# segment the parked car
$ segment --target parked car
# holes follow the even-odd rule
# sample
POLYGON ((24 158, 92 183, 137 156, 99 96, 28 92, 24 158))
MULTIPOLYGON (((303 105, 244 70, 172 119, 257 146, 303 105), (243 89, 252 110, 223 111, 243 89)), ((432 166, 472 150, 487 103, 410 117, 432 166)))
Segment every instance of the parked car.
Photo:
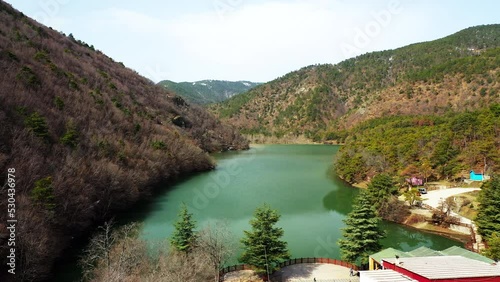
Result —
POLYGON ((418 192, 421 194, 427 194, 427 192, 426 188, 420 187, 422 188, 418 188, 418 192))

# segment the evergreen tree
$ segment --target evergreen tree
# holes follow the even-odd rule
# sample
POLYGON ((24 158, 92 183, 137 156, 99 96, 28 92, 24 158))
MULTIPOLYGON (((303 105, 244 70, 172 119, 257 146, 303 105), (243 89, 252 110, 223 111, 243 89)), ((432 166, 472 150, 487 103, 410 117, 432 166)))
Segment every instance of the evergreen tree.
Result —
POLYGON ((187 253, 191 251, 194 247, 196 242, 197 235, 195 231, 195 222, 192 218, 192 214, 188 212, 187 205, 183 204, 179 213, 177 221, 174 224, 175 229, 171 239, 170 238, 170 243, 176 250, 181 251, 187 253))
POLYGON ((481 188, 482 188, 479 197, 480 207, 476 218, 476 222, 478 226, 478 230, 484 237, 489 238, 493 232, 500 233, 500 215, 499 211, 500 207, 500 177, 496 176, 498 177, 494 177, 489 181, 484 183, 481 188))
POLYGON ((74 124, 70 122, 71 123, 68 123, 66 127, 66 131, 64 135, 60 138, 60 142, 65 145, 70 146, 68 147, 75 148, 78 144, 78 133, 74 124))
POLYGON ((267 269, 270 273, 274 271, 280 262, 290 259, 290 255, 287 247, 287 243, 281 240, 284 233, 283 229, 275 226, 278 221, 280 216, 276 210, 271 209, 269 205, 266 204, 261 207, 257 208, 254 214, 254 218, 250 222, 253 231, 244 231, 245 235, 241 241, 243 244, 244 251, 240 258, 240 262, 252 265, 256 267, 258 273, 265 273, 267 269))
POLYGON ((388 201, 392 195, 397 195, 398 191, 397 187, 394 184, 392 177, 386 174, 380 174, 373 177, 372 181, 369 183, 367 188, 368 196, 370 200, 377 210, 383 203, 388 201))
POLYGON ((33 132, 35 136, 42 138, 45 140, 49 140, 48 126, 45 120, 46 119, 36 112, 34 112, 34 113, 27 117, 26 117, 25 121, 25 125, 33 132))
POLYGON ((44 207, 48 210, 53 210, 56 206, 54 193, 52 185, 52 177, 48 176, 39 180, 35 182, 35 185, 31 192, 31 197, 34 202, 44 207))
POLYGON ((488 249, 484 250, 484 255, 494 260, 500 260, 500 236, 496 233, 492 233, 492 234, 488 240, 487 239, 488 245, 488 249))
POLYGON ((377 217, 372 204, 366 192, 363 191, 355 200, 352 211, 344 221, 347 226, 342 230, 344 239, 340 239, 338 243, 342 253, 342 259, 348 262, 355 263, 359 262, 363 265, 368 263, 368 256, 377 252, 382 248, 380 241, 384 236, 383 232, 379 227, 380 218, 377 217))

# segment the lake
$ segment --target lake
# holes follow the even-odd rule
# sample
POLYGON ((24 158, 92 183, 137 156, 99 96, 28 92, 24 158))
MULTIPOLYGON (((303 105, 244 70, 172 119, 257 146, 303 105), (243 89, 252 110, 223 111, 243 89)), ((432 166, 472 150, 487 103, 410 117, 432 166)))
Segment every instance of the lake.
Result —
MULTIPOLYGON (((350 186, 337 178, 332 168, 333 158, 340 146, 318 145, 255 145, 250 150, 241 152, 228 152, 213 155, 218 162, 217 169, 186 178, 158 195, 141 210, 132 211, 134 216, 142 219, 143 225, 140 236, 151 243, 167 239, 173 232, 173 223, 176 219, 181 204, 185 203, 195 219, 200 230, 207 223, 224 220, 233 234, 236 245, 243 234, 243 230, 250 230, 249 222, 255 209, 265 203, 278 210, 281 215, 278 225, 284 229, 284 238, 288 243, 292 257, 321 257, 340 258, 340 252, 336 242, 341 236, 342 221, 350 211, 353 199, 358 193, 358 189, 350 186)), ((403 250, 410 250, 422 246, 438 250, 462 243, 433 234, 423 232, 388 222, 383 222, 383 228, 387 233, 387 238, 382 241, 384 247, 391 247, 403 250)), ((237 263, 236 258, 230 263, 237 263)))
MULTIPOLYGON (((166 239, 173 233, 173 223, 176 219, 180 206, 185 203, 197 222, 199 229, 209 223, 217 221, 225 221, 233 236, 233 242, 237 247, 244 230, 250 230, 249 222, 255 209, 265 203, 278 210, 281 215, 278 225, 284 229, 284 237, 294 258, 307 257, 325 257, 340 259, 340 251, 337 242, 341 235, 342 221, 351 210, 352 202, 359 190, 346 184, 335 175, 332 166, 334 156, 340 147, 325 145, 254 145, 249 151, 213 154, 218 164, 215 170, 186 177, 174 185, 157 192, 152 199, 134 206, 116 217, 121 224, 133 221, 143 222, 140 236, 153 245, 166 239)), ((391 247, 406 251, 422 246, 440 250, 456 245, 461 246, 460 242, 393 223, 383 221, 382 226, 388 235, 382 242, 384 247, 391 247)), ((75 262, 80 252, 76 247, 69 257, 57 263, 55 281, 78 281, 81 275, 75 262)), ((238 264, 236 254, 229 264, 238 264)))

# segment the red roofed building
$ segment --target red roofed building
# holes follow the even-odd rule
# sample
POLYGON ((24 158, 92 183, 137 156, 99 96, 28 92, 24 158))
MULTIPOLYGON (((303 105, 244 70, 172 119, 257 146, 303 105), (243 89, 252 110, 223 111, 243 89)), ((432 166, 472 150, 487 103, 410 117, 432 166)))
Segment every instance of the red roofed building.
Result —
POLYGON ((459 256, 432 256, 430 257, 409 257, 386 259, 382 259, 382 264, 385 269, 393 270, 409 278, 422 282, 429 282, 433 281, 446 282, 456 281, 479 282, 500 282, 500 264, 491 264, 459 256))

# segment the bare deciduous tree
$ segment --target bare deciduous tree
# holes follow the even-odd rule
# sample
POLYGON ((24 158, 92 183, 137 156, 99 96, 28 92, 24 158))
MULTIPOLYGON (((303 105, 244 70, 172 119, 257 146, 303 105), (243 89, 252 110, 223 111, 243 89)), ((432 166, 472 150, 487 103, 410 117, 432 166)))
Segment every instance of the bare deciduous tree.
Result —
POLYGON ((199 247, 203 253, 204 252, 213 268, 214 274, 214 281, 219 281, 219 274, 220 270, 228 260, 234 252, 234 248, 232 242, 232 235, 228 228, 226 223, 220 221, 215 223, 207 225, 200 233, 199 242, 199 247))

